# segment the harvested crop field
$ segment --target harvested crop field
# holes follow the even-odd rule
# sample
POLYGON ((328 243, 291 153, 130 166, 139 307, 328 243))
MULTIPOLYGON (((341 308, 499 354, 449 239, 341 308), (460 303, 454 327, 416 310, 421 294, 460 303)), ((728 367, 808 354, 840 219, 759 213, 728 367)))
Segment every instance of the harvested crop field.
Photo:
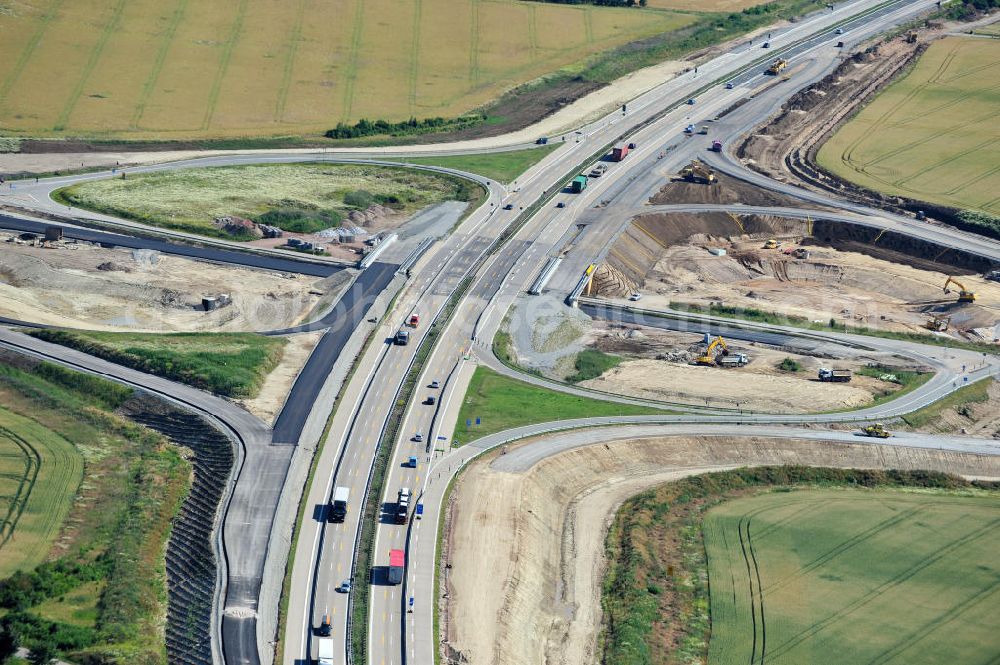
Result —
POLYGON ((997 82, 1000 78, 1000 42, 990 39, 949 37, 933 42, 909 73, 888 87, 842 128, 820 150, 816 159, 822 167, 847 180, 884 193, 904 196, 962 209, 972 209, 1000 215, 1000 171, 995 158, 1000 139, 1000 127, 997 123, 997 82))
POLYGON ((697 16, 668 11, 527 3, 510 0, 419 0, 358 2, 301 0, 294 3, 208 3, 137 1, 132 2, 29 0, 8 5, 0 29, 0 62, 8 63, 0 82, 0 126, 8 133, 159 139, 302 134, 319 134, 339 123, 363 118, 401 121, 412 117, 457 116, 490 100, 510 88, 612 47, 690 24, 697 16))
POLYGON ((149 332, 190 332, 199 331, 230 332, 278 329, 296 325, 306 318, 320 300, 320 294, 327 290, 326 280, 199 262, 150 251, 102 248, 84 243, 58 242, 47 248, 16 242, 11 234, 0 234, 4 249, 0 254, 0 316, 46 325, 103 330, 127 330, 149 332), (234 303, 212 311, 203 311, 201 298, 229 293, 234 303))
POLYGON ((448 565, 441 589, 447 593, 441 624, 444 651, 460 662, 486 662, 499 651, 509 665, 563 664, 597 661, 597 637, 601 624, 600 594, 603 577, 605 537, 619 505, 627 498, 653 486, 685 476, 733 467, 783 464, 865 468, 937 469, 963 474, 1000 475, 996 462, 972 456, 906 448, 789 440, 664 437, 613 440, 552 455, 524 469, 511 469, 509 462, 518 449, 513 447, 506 455, 491 453, 473 463, 457 480, 450 501, 443 562, 448 565))
POLYGON ((1000 499, 996 496, 962 496, 941 492, 908 493, 904 491, 806 490, 733 500, 709 511, 703 523, 711 586, 712 635, 709 650, 709 663, 731 663, 764 660, 775 663, 903 662, 907 663, 986 662, 1000 650, 1000 622, 995 611, 998 588, 995 553, 1000 543, 997 521, 1000 499))
POLYGON ((239 227, 225 228, 217 219, 235 217, 278 227, 290 232, 312 233, 344 224, 360 225, 363 230, 374 232, 397 226, 411 213, 423 207, 446 200, 472 200, 479 190, 465 181, 447 176, 399 168, 344 164, 284 164, 235 166, 168 171, 87 182, 59 190, 56 196, 72 205, 126 218, 155 226, 214 236, 245 240, 254 238, 239 227))

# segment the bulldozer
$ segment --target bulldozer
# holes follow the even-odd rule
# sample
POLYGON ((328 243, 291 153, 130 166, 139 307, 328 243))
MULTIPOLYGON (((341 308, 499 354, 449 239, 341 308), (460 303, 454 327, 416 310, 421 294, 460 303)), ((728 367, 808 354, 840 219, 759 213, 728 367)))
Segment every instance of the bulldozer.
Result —
POLYGON ((699 161, 692 161, 690 165, 686 167, 679 172, 679 176, 686 181, 705 184, 710 184, 715 183, 717 179, 714 171, 699 161))
POLYGON ((947 331, 950 325, 951 318, 950 316, 934 315, 925 323, 925 328, 937 332, 942 332, 947 331))
POLYGON ((877 423, 863 427, 862 431, 865 436, 880 438, 889 438, 892 434, 880 423, 877 423))
POLYGON ((787 66, 787 61, 783 59, 779 58, 772 62, 767 71, 768 74, 773 75, 777 75, 783 71, 787 66))
POLYGON ((976 299, 975 293, 967 290, 965 286, 953 278, 949 276, 945 283, 943 288, 945 293, 951 293, 948 288, 949 284, 953 284, 959 288, 959 292, 958 303, 973 303, 976 299))

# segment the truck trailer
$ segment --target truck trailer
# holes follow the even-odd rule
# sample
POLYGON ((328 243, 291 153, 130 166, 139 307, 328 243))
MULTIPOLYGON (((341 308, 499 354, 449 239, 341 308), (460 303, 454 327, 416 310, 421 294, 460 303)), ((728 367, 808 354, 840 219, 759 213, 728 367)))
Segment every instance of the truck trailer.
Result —
POLYGON ((623 161, 628 154, 629 153, 629 149, 628 145, 620 145, 613 148, 611 154, 611 160, 618 162, 623 161))
POLYGON ((402 582, 405 568, 405 554, 403 550, 398 549, 394 549, 389 552, 388 584, 397 585, 402 582))
POLYGON ((346 516, 349 496, 349 488, 343 487, 335 487, 334 496, 329 506, 329 522, 339 523, 344 521, 346 516))
POLYGON ((576 177, 571 181, 570 186, 570 191, 573 193, 580 193, 587 188, 588 180, 586 175, 581 175, 576 177))
POLYGON ((318 665, 333 665, 334 659, 334 642, 332 638, 326 637, 322 637, 317 640, 317 659, 316 661, 318 665))

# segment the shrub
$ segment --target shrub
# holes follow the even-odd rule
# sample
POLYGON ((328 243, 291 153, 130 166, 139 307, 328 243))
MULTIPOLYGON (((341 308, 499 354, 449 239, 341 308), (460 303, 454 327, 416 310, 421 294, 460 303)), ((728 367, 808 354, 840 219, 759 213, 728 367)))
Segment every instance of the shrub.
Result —
POLYGON ((372 205, 375 201, 374 195, 367 191, 363 190, 355 190, 344 195, 344 203, 349 206, 359 209, 365 209, 372 205))
POLYGON ((782 371, 793 372, 798 372, 802 370, 801 364, 791 358, 786 357, 782 361, 777 367, 782 371))
POLYGON ((335 210, 311 209, 294 206, 285 206, 270 210, 257 217, 256 222, 277 227, 289 232, 300 233, 313 233, 328 228, 339 226, 343 219, 342 214, 335 210))

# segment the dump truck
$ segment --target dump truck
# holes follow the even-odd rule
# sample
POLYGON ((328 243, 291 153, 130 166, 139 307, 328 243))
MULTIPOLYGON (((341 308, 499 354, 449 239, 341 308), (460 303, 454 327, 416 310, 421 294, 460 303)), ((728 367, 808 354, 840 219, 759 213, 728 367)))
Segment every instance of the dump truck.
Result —
POLYGON ((720 355, 716 360, 716 364, 721 367, 729 368, 746 366, 749 362, 749 358, 746 354, 740 353, 731 353, 727 355, 720 355))
POLYGON ((783 71, 787 66, 787 61, 783 59, 779 58, 772 62, 768 69, 767 68, 767 73, 771 75, 777 75, 783 71))
POLYGON ((881 438, 889 438, 892 434, 880 423, 877 423, 865 426, 862 430, 865 436, 881 438))
POLYGON ((966 289, 966 287, 952 277, 949 276, 946 281, 943 288, 945 293, 951 293, 948 288, 949 284, 953 284, 959 288, 959 292, 958 303, 973 303, 976 299, 976 294, 966 289))
POLYGON ((611 154, 611 160, 618 162, 623 161, 628 154, 629 153, 629 149, 628 145, 620 145, 613 148, 611 154))
POLYGON ((326 637, 322 637, 317 640, 317 659, 316 661, 318 665, 333 665, 334 659, 334 642, 332 638, 326 637))
POLYGON ((681 170, 679 174, 681 178, 690 182, 709 184, 716 182, 716 177, 713 171, 702 163, 694 160, 689 166, 681 170))
POLYGON ((335 523, 344 522, 347 512, 349 493, 349 488, 345 487, 336 487, 334 493, 333 499, 330 503, 328 513, 329 517, 329 521, 335 523))
POLYGON ((397 345, 404 346, 408 344, 410 335, 409 331, 403 330, 399 330, 396 334, 393 342, 397 345))
POLYGON ((570 191, 573 193, 579 193, 586 189, 588 182, 587 175, 580 175, 573 179, 570 184, 570 191))
POLYGON ((393 585, 397 585, 402 582, 405 568, 405 554, 403 550, 398 549, 394 549, 389 551, 389 565, 387 579, 389 584, 393 585))
POLYGON ((711 146, 711 150, 714 152, 722 152, 722 142, 719 140, 713 140, 711 146))
POLYGON ((821 382, 850 382, 852 375, 851 370, 845 369, 840 369, 820 368, 818 372, 818 377, 821 382))

